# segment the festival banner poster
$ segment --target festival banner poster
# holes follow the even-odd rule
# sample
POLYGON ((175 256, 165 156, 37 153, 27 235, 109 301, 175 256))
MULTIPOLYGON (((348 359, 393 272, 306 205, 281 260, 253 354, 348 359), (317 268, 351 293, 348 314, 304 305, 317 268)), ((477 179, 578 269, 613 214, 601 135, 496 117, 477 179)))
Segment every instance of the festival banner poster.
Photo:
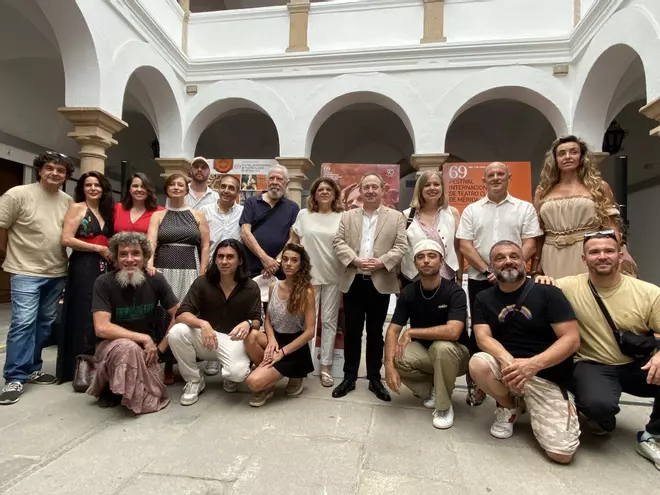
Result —
MULTIPOLYGON (((358 185, 360 179, 365 173, 374 172, 380 175, 383 179, 385 184, 384 189, 383 204, 396 209, 399 201, 399 191, 400 181, 398 164, 362 164, 324 163, 321 167, 321 177, 328 177, 334 179, 339 185, 342 192, 342 196, 345 209, 354 209, 362 206, 358 185)), ((332 376, 338 378, 343 378, 344 352, 344 330, 345 326, 344 317, 343 302, 341 298, 337 325, 337 333, 333 355, 332 376)), ((312 351, 315 370, 314 375, 320 375, 320 351, 322 332, 321 319, 317 323, 317 330, 312 351)))
POLYGON ((209 179, 209 187, 217 191, 219 188, 220 181, 223 175, 228 174, 237 177, 241 185, 239 196, 236 201, 243 205, 246 199, 267 190, 267 178, 268 170, 273 166, 278 164, 277 160, 269 159, 209 159, 212 174, 209 179))
POLYGON ((399 164, 357 164, 335 163, 324 163, 321 167, 321 176, 334 179, 339 185, 342 192, 342 196, 345 209, 353 209, 361 207, 362 203, 360 197, 358 184, 361 177, 366 173, 373 172, 379 174, 382 178, 385 184, 384 188, 383 205, 397 209, 399 198, 399 189, 400 185, 399 168, 399 164))
MULTIPOLYGON (((466 162, 464 163, 446 163, 443 168, 443 178, 449 194, 449 204, 457 208, 460 214, 470 204, 477 201, 486 195, 486 190, 483 181, 485 169, 491 162, 466 162)), ((502 162, 507 165, 512 176, 509 185, 509 193, 516 198, 532 202, 531 162, 502 162)))

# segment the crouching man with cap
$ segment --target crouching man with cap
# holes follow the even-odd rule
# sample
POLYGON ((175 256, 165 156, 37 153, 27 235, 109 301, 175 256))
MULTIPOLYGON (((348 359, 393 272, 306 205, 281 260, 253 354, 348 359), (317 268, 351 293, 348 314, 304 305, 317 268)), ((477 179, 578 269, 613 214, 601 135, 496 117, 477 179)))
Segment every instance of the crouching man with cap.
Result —
POLYGON ((385 347, 385 360, 386 380, 389 388, 398 393, 402 381, 417 397, 424 398, 424 406, 433 410, 433 426, 440 429, 447 429, 453 426, 454 414, 451 399, 457 377, 467 373, 470 355, 467 347, 469 340, 465 327, 467 312, 467 300, 465 292, 454 280, 448 280, 440 277, 440 269, 444 261, 444 248, 435 241, 426 239, 417 243, 413 250, 413 260, 419 274, 419 279, 405 287, 397 302, 395 311, 387 331, 385 347), (409 321, 410 328, 402 332, 409 321))

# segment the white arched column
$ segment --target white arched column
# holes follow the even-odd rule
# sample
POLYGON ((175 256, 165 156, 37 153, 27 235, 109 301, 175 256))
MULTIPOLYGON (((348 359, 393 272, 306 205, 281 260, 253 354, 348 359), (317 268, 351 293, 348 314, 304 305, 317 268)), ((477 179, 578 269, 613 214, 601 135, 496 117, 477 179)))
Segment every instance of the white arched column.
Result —
POLYGON ((575 86, 578 97, 571 120, 572 132, 581 136, 593 149, 600 150, 604 133, 609 125, 608 117, 610 105, 621 80, 636 57, 640 59, 644 68, 646 92, 647 98, 650 103, 643 114, 653 115, 653 101, 660 97, 660 64, 657 57, 660 52, 660 30, 656 19, 651 16, 648 9, 632 5, 615 13, 594 36, 578 64, 575 79, 575 86))

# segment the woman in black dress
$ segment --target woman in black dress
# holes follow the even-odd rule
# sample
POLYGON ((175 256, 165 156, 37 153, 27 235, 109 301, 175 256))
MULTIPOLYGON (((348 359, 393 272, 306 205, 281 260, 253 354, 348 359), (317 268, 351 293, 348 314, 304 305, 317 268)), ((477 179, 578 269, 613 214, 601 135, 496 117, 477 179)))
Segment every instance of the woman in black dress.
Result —
POLYGON ((62 233, 62 245, 72 249, 65 292, 63 314, 63 329, 58 339, 57 376, 60 383, 71 381, 74 376, 77 355, 83 354, 94 355, 96 339, 90 310, 94 284, 97 277, 107 271, 110 255, 107 242, 113 234, 113 220, 114 202, 110 183, 101 173, 94 171, 81 174, 75 189, 75 197, 65 217, 62 233))
POLYGON ((273 394, 273 386, 283 377, 289 378, 285 393, 290 396, 299 395, 303 390, 303 379, 314 369, 309 344, 314 335, 315 325, 315 295, 311 280, 309 256, 301 245, 290 243, 284 247, 281 266, 286 278, 282 281, 275 280, 271 288, 265 323, 265 334, 254 329, 245 340, 246 351, 253 362, 258 365, 247 378, 247 384, 253 393, 249 404, 254 407, 261 407, 273 394))

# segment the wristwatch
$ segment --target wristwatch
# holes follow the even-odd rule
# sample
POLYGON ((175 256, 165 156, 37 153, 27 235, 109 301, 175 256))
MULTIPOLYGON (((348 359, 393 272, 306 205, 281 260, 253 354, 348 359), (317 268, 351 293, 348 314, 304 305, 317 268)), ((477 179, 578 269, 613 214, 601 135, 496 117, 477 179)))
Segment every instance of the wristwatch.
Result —
POLYGON ((481 273, 487 278, 493 273, 493 269, 489 266, 481 273))
POLYGON ((251 320, 246 320, 247 324, 248 322, 249 328, 250 331, 253 330, 253 321, 251 320))

